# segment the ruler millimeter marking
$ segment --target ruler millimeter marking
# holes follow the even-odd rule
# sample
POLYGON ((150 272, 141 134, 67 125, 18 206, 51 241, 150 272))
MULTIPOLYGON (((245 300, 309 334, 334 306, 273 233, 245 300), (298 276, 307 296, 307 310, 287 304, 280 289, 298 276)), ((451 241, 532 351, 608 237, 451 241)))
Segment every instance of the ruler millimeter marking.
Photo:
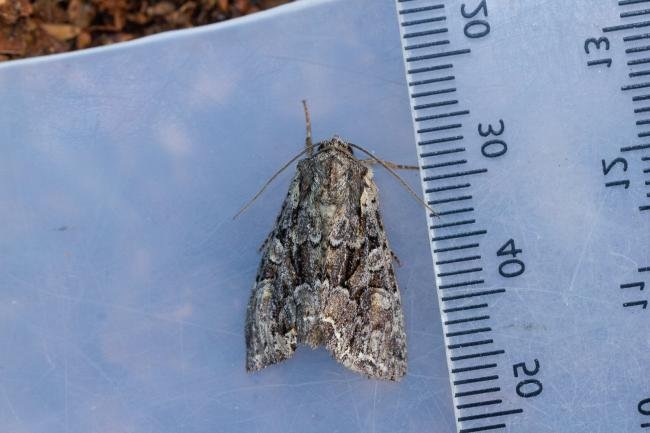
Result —
MULTIPOLYGON (((644 117, 634 122, 638 132, 636 137, 645 141, 638 144, 627 145, 620 148, 620 161, 627 161, 627 153, 647 152, 640 159, 644 162, 650 160, 650 144, 647 140, 650 139, 650 123, 650 117, 644 113, 650 113, 650 103, 644 102, 650 99, 650 94, 647 90, 650 86, 650 82, 645 79, 650 75, 650 66, 646 66, 650 61, 649 32, 626 32, 621 37, 625 47, 625 54, 629 59, 626 63, 630 70, 628 74, 628 84, 621 85, 621 92, 632 93, 631 98, 634 105, 633 112, 644 117)), ((628 18, 633 19, 650 14, 650 9, 632 10, 624 7, 638 4, 624 0, 617 3, 623 8, 619 18, 624 19, 628 18)), ((647 26, 648 21, 638 21, 616 26, 602 28, 603 33, 617 32, 640 29, 647 26)), ((650 189, 646 194, 647 201, 637 206, 640 212, 650 212, 650 189)), ((650 185, 650 170, 649 166, 643 166, 643 172, 647 179, 643 182, 646 186, 650 185)), ((609 183, 612 185, 621 185, 629 189, 629 180, 621 180, 609 183)), ((627 306, 640 305, 647 306, 647 301, 637 301, 623 304, 627 306)))
POLYGON ((560 430, 584 433, 604 427, 623 432, 650 428, 650 378, 639 368, 650 361, 639 346, 650 329, 646 286, 650 287, 650 59, 650 0, 612 0, 607 15, 586 0, 568 4, 525 1, 515 7, 496 0, 395 0, 424 195, 437 214, 427 216, 457 429, 461 433, 500 431, 543 433, 560 430), (586 14, 611 25, 589 25, 558 42, 557 30, 536 21, 574 27, 570 17, 586 14), (608 389, 608 394, 594 394, 568 386, 583 380, 608 389), (617 341, 613 352, 596 337, 605 331, 611 334, 604 342, 617 341), (622 98, 631 98, 629 116, 621 115, 622 98), (514 81, 499 80, 499 74, 512 75, 514 81), (580 351, 566 353, 566 344, 580 351), (515 112, 504 101, 520 107, 515 112), (566 409, 575 404, 575 414, 566 409))
MULTIPOLYGON (((520 408, 502 408, 504 400, 497 398, 502 389, 497 386, 485 387, 486 382, 498 382, 499 376, 491 373, 499 366, 499 356, 505 353, 491 337, 491 326, 465 326, 477 322, 489 324, 491 319, 489 314, 476 315, 476 309, 489 310, 491 298, 504 293, 505 289, 485 290, 480 255, 474 254, 487 230, 479 226, 474 216, 475 208, 463 205, 473 201, 472 182, 481 182, 479 176, 489 170, 484 167, 462 169, 468 162, 463 156, 467 151, 466 147, 454 144, 465 139, 461 134, 450 135, 448 131, 463 128, 463 118, 471 113, 456 97, 450 100, 446 94, 457 92, 453 72, 455 57, 472 53, 470 48, 428 52, 441 45, 436 35, 449 32, 447 28, 440 27, 410 33, 402 31, 403 41, 418 38, 417 43, 403 43, 408 86, 418 88, 410 96, 424 190, 427 203, 436 207, 437 216, 429 215, 429 223, 437 269, 436 278, 439 302, 442 308, 443 322, 454 399, 455 417, 460 426, 471 423, 471 427, 460 427, 458 432, 467 433, 501 429, 506 427, 505 423, 492 423, 493 418, 501 420, 524 411, 520 408), (412 55, 413 48, 427 53, 412 55), (444 296, 456 290, 462 290, 461 294, 444 296), (455 155, 453 160, 446 159, 450 153, 455 155), (471 266, 456 266, 471 261, 471 266), (417 68, 410 67, 413 62, 419 62, 417 68), (454 87, 447 87, 450 80, 454 87), (470 298, 472 305, 465 303, 470 298), (442 81, 441 70, 445 75, 442 81), (476 351, 478 345, 482 350, 476 351)), ((444 6, 438 3, 430 4, 421 0, 397 1, 401 28, 405 26, 403 15, 417 13, 423 22, 446 22, 444 6), (415 2, 423 6, 414 7, 408 5, 415 2)))

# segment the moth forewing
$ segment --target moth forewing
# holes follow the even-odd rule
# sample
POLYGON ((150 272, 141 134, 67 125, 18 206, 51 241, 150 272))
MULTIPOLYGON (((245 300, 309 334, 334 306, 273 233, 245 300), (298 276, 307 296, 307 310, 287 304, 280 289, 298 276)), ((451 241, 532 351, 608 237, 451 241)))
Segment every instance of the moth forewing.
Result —
POLYGON ((262 259, 249 302, 246 321, 247 370, 257 370, 289 358, 299 344, 326 347, 338 362, 353 370, 375 378, 397 380, 405 374, 407 362, 406 341, 400 295, 393 268, 392 255, 380 215, 376 188, 369 165, 355 157, 351 149, 356 146, 335 137, 314 146, 316 151, 300 162, 277 220, 262 250, 262 259))

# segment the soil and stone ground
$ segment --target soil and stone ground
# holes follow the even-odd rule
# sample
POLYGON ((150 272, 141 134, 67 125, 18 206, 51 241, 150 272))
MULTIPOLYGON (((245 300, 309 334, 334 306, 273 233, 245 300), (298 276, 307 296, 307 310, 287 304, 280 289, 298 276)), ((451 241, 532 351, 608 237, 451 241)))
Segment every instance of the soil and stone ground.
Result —
POLYGON ((64 52, 125 41, 160 32, 209 24, 252 13, 293 1, 289 0, 0 0, 0 61, 64 52))

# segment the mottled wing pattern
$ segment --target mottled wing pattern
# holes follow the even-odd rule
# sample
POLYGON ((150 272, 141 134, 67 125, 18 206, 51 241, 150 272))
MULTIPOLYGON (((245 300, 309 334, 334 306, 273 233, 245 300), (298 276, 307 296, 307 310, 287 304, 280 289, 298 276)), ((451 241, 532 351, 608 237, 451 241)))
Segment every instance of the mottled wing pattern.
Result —
POLYGON ((346 284, 352 298, 356 300, 357 310, 352 338, 347 344, 345 350, 338 348, 332 351, 337 360, 351 369, 378 378, 395 380, 400 378, 405 374, 407 366, 406 338, 404 330, 402 309, 399 291, 393 268, 393 256, 389 246, 378 207, 377 188, 372 179, 372 173, 369 168, 364 179, 364 186, 360 199, 360 230, 365 233, 364 241, 359 247, 359 262, 346 284))
POLYGON ((247 352, 247 369, 256 370, 290 357, 298 343, 327 347, 336 359, 348 368, 372 377, 397 380, 406 372, 406 343, 399 292, 392 265, 392 256, 378 209, 377 192, 370 168, 349 154, 337 149, 330 149, 300 162, 275 227, 263 249, 263 256, 249 304, 246 326, 247 352))
POLYGON ((255 371, 289 358, 293 353, 297 344, 297 336, 295 322, 295 305, 292 301, 294 288, 298 280, 294 267, 282 241, 287 241, 291 233, 290 225, 292 217, 299 205, 300 173, 298 172, 294 177, 273 231, 262 246, 262 259, 248 305, 245 332, 247 351, 246 369, 250 371, 255 371))

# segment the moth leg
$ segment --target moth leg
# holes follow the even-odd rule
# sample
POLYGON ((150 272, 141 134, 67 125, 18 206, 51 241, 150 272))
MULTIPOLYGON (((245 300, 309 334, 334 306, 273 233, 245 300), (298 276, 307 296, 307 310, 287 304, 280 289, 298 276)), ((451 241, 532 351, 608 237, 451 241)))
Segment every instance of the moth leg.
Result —
POLYGON ((306 99, 302 101, 305 115, 306 123, 306 131, 305 146, 307 150, 307 156, 310 157, 313 155, 313 149, 312 134, 310 114, 308 108, 306 99))
POLYGON ((396 253, 391 250, 390 251, 391 255, 393 259, 397 264, 397 265, 401 267, 402 265, 402 264, 399 258, 396 253))

